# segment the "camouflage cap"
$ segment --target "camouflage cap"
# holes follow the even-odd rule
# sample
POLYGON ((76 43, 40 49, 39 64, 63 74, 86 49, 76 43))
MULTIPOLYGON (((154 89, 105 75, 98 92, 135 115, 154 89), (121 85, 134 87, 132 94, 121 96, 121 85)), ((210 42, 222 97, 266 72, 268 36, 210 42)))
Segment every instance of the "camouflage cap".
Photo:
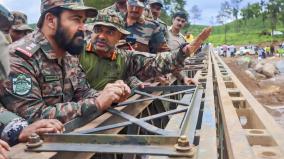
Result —
POLYGON ((144 1, 145 0, 129 0, 127 1, 130 6, 134 6, 143 7, 143 9, 146 5, 144 1))
POLYGON ((149 0, 149 4, 153 4, 156 3, 160 5, 162 7, 163 7, 163 3, 162 0, 149 0))
POLYGON ((12 14, 14 18, 13 23, 13 25, 23 24, 27 24, 27 15, 21 12, 17 11, 12 11, 11 14, 12 14))
POLYGON ((96 17, 96 16, 98 12, 95 8, 91 7, 85 6, 83 0, 41 0, 41 14, 42 14, 51 9, 57 7, 61 7, 66 9, 75 10, 82 10, 86 11, 86 15, 88 18, 92 18, 96 17))
POLYGON ((8 29, 9 31, 9 29, 11 25, 13 20, 13 16, 4 6, 0 4, 0 22, 1 20, 0 26, 0 30, 1 30, 6 32, 8 29))
POLYGON ((13 30, 22 31, 32 31, 33 29, 28 25, 27 24, 27 18, 26 14, 23 13, 18 11, 13 11, 11 12, 14 18, 14 19, 12 27, 13 30))
POLYGON ((99 14, 95 20, 94 25, 94 26, 99 25, 108 26, 116 28, 117 30, 123 34, 127 35, 131 33, 126 30, 125 29, 125 23, 122 17, 120 16, 116 13, 112 12, 113 13, 103 14, 99 14))
POLYGON ((33 31, 33 30, 29 25, 25 24, 20 24, 18 25, 14 25, 11 27, 13 30, 20 31, 33 31))

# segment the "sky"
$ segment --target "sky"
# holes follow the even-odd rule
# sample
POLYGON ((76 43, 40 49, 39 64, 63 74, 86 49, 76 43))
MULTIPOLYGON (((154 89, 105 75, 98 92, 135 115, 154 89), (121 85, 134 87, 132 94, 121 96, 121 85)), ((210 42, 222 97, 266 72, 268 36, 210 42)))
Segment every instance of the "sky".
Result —
MULTIPOLYGON (((186 0, 186 10, 190 10, 193 5, 197 5, 202 11, 201 18, 202 19, 194 22, 195 24, 212 25, 212 17, 216 17, 220 8, 221 3, 225 1, 223 0, 186 0)), ((35 23, 37 22, 40 15, 40 1, 42 0, 0 0, 0 4, 2 4, 6 7, 11 11, 15 10, 25 12, 28 16, 28 23, 35 23)), ((246 6, 248 2, 249 3, 259 2, 261 0, 244 0, 241 4, 241 6, 246 6)), ((213 19, 213 25, 216 25, 216 21, 215 23, 213 19)))
MULTIPOLYGON (((221 3, 225 1, 226 0, 186 0, 186 10, 188 11, 193 7, 191 6, 197 5, 199 9, 200 9, 202 10, 201 19, 193 23, 199 24, 206 25, 212 25, 212 17, 214 17, 214 19, 216 19, 216 17, 220 9, 221 3)), ((241 4, 241 8, 245 6, 249 3, 252 4, 250 3, 260 2, 260 0, 243 0, 243 1, 241 4)), ((213 25, 216 25, 216 20, 214 20, 213 21, 213 25)), ((229 2, 231 1, 229 0, 228 0, 229 2)))

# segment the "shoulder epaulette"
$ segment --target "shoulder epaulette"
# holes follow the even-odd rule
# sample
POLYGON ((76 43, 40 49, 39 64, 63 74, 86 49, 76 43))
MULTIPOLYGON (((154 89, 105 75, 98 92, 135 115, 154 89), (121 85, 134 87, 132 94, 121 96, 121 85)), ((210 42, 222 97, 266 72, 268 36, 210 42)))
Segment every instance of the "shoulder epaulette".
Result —
POLYGON ((16 52, 26 56, 28 57, 32 57, 35 52, 40 48, 40 45, 36 44, 32 42, 27 42, 29 43, 25 43, 17 47, 16 48, 16 52))

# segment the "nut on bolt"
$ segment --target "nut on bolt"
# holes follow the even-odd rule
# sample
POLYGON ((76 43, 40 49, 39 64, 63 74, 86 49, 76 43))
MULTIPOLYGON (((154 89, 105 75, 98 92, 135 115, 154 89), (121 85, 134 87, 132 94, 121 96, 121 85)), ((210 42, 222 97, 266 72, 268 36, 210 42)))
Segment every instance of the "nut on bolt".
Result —
POLYGON ((34 148, 38 147, 42 145, 43 141, 41 140, 39 135, 35 133, 33 133, 30 137, 29 135, 28 141, 26 145, 28 148, 34 148))
POLYGON ((179 137, 178 142, 179 143, 175 144, 175 147, 177 151, 182 152, 189 152, 192 148, 192 147, 189 143, 189 141, 187 137, 183 135, 184 136, 179 137))

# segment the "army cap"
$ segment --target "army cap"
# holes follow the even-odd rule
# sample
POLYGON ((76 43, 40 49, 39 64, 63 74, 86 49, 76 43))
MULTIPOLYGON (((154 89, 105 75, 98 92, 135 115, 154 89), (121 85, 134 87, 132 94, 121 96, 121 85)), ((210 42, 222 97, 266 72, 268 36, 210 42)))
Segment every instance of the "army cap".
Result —
POLYGON ((91 7, 85 6, 83 0, 41 0, 41 14, 42 14, 51 9, 57 7, 65 8, 66 9, 82 11, 86 11, 86 15, 88 18, 92 18, 96 17, 96 16, 98 12, 95 8, 91 7))
POLYGON ((108 26, 116 28, 117 30, 123 34, 127 35, 131 33, 126 30, 125 29, 125 23, 122 17, 117 14, 118 13, 110 12, 112 13, 104 14, 99 14, 96 18, 94 24, 94 26, 99 25, 108 26))
POLYGON ((130 6, 136 6, 145 8, 145 4, 144 0, 129 0, 127 1, 130 6))
POLYGON ((149 0, 149 4, 156 4, 154 3, 161 5, 159 6, 163 7, 163 4, 162 0, 149 0))
POLYGON ((27 18, 26 14, 23 13, 18 11, 13 11, 11 12, 14 18, 12 28, 13 30, 22 31, 33 31, 33 29, 28 25, 27 24, 27 18))

